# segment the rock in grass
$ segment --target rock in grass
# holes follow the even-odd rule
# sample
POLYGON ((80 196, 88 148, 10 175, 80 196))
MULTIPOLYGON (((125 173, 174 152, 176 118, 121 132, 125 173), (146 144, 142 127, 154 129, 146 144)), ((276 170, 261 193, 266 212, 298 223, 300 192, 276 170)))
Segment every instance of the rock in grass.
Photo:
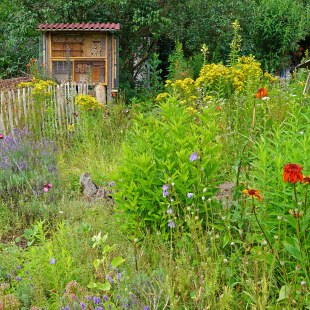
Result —
MULTIPOLYGON (((109 204, 114 203, 112 196, 113 191, 109 188, 105 187, 100 187, 95 184, 91 179, 90 175, 87 173, 83 173, 80 177, 80 183, 82 187, 83 191, 83 195, 89 199, 95 198, 100 198, 108 202, 109 204)), ((112 185, 112 182, 108 183, 110 184, 111 183, 112 185)))

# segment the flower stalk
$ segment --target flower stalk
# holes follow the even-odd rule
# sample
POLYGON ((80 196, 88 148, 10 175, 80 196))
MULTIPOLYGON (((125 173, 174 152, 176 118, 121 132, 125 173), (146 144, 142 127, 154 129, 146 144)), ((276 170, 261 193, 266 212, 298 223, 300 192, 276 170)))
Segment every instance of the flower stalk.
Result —
POLYGON ((258 219, 256 212, 254 201, 254 197, 252 197, 252 210, 254 214, 256 221, 266 240, 270 248, 272 253, 274 253, 273 247, 272 246, 265 232, 258 219))

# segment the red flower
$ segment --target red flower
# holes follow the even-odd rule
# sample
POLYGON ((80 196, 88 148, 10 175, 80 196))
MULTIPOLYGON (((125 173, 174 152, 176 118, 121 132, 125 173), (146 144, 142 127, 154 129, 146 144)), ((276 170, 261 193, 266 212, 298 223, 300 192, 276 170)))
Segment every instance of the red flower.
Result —
POLYGON ((258 99, 262 99, 263 97, 267 97, 268 94, 266 88, 260 88, 256 93, 256 98, 258 99))
POLYGON ((301 166, 297 164, 289 163, 284 166, 284 171, 282 176, 284 181, 285 182, 296 183, 297 181, 302 182, 303 180, 303 176, 301 172, 302 171, 302 167, 301 166))
POLYGON ((262 197, 259 192, 259 190, 252 189, 246 190, 248 189, 245 189, 241 192, 243 192, 243 194, 250 196, 252 198, 256 197, 259 200, 257 201, 261 201, 262 197))

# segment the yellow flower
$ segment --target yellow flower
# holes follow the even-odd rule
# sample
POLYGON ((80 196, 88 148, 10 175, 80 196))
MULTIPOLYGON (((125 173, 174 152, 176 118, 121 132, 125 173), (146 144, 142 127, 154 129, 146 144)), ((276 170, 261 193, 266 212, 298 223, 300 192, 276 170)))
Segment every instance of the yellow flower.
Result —
POLYGON ((69 124, 68 123, 67 128, 69 132, 73 132, 74 130, 75 125, 73 124, 69 124))
POLYGON ((166 98, 168 97, 168 93, 166 92, 158 94, 155 100, 157 101, 161 101, 166 98))

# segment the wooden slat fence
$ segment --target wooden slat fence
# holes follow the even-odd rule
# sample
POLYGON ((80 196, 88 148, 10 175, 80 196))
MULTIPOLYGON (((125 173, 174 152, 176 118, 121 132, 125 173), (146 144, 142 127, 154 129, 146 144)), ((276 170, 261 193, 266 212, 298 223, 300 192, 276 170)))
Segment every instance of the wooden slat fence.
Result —
POLYGON ((75 111, 74 97, 79 94, 88 94, 88 85, 85 83, 68 83, 55 86, 49 86, 47 93, 43 100, 36 100, 31 88, 21 88, 4 90, 0 92, 0 133, 5 134, 14 133, 14 128, 19 128, 21 129, 26 127, 30 130, 40 128, 42 136, 48 136, 50 137, 65 133, 68 133, 68 125, 76 123, 74 115, 75 111))

